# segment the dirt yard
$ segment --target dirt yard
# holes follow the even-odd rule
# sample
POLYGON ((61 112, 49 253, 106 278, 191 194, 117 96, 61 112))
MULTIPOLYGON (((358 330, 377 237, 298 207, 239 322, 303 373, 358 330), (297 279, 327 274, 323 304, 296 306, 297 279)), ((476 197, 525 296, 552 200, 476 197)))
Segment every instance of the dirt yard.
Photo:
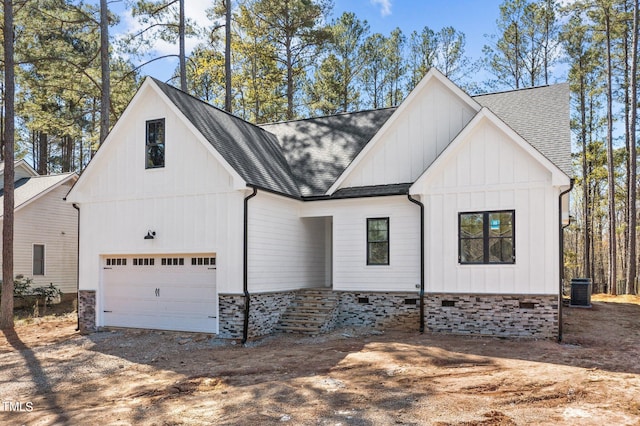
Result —
POLYGON ((594 297, 593 309, 565 308, 565 338, 562 344, 551 341, 521 341, 399 332, 378 332, 367 329, 343 329, 321 337, 273 336, 244 346, 198 334, 132 330, 119 330, 82 336, 75 332, 75 315, 39 319, 17 326, 14 333, 0 333, 0 423, 10 425, 26 424, 167 425, 198 424, 258 425, 273 424, 310 425, 519 425, 523 424, 640 425, 640 297, 594 297))

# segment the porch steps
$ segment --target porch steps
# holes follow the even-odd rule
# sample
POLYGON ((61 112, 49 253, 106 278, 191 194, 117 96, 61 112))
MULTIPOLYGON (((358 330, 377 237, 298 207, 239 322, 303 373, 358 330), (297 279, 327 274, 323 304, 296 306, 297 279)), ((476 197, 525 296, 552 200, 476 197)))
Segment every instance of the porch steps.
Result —
POLYGON ((308 289, 300 290, 293 301, 283 314, 277 327, 278 331, 289 333, 298 333, 312 335, 319 334, 328 330, 336 307, 338 302, 338 297, 329 289, 313 288, 315 289, 308 289))

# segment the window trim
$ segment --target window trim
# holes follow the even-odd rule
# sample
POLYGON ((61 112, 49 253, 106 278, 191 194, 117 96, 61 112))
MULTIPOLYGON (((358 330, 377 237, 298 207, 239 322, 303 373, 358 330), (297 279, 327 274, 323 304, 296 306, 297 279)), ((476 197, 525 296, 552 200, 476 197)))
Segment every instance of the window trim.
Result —
MULTIPOLYGON (((515 209, 506 209, 504 210, 472 211, 458 212, 458 264, 463 265, 512 265, 516 263, 516 228, 515 209), (489 235, 489 215, 497 213, 510 213, 512 222, 511 224, 512 230, 511 240, 512 242, 512 255, 510 261, 493 262, 489 261, 489 241, 491 237, 489 235), (462 242, 461 231, 462 215, 472 215, 474 214, 482 214, 483 218, 483 233, 482 237, 483 245, 483 261, 479 262, 462 262, 462 242)), ((510 238, 508 237, 499 237, 502 238, 510 238)))
POLYGON ((164 168, 166 164, 166 131, 165 118, 146 120, 145 125, 145 169, 157 169, 164 168), (149 143, 149 124, 162 123, 163 133, 164 137, 162 143, 149 143), (149 149, 154 146, 158 146, 162 144, 162 165, 150 165, 149 160, 149 149))
POLYGON ((372 217, 366 219, 366 262, 367 266, 386 266, 390 265, 390 217, 372 217), (377 220, 385 220, 387 225, 387 233, 385 241, 369 241, 369 224, 373 221, 377 220), (386 255, 386 262, 382 263, 376 262, 371 262, 371 249, 370 251, 371 244, 382 243, 386 242, 387 246, 386 255))
POLYGON ((46 244, 38 243, 32 243, 32 276, 46 276, 46 244), (42 247, 42 254, 41 265, 38 265, 41 267, 42 273, 37 273, 35 268, 36 264, 36 252, 35 254, 36 247, 42 247))

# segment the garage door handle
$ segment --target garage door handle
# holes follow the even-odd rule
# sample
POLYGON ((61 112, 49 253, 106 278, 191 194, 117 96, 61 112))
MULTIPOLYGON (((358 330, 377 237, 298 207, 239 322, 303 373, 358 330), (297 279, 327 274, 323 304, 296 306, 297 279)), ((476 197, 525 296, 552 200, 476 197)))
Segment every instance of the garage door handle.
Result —
POLYGON ((214 319, 218 317, 216 316, 208 316, 208 318, 214 318, 214 319))
POLYGON ((106 269, 110 270, 113 268, 110 267, 105 267, 102 269, 108 270, 106 269))
POLYGON ((157 288, 156 287, 155 292, 156 297, 159 297, 160 295, 160 290, 161 289, 157 288))
POLYGON ((102 312, 107 313, 112 313, 112 311, 110 310, 105 310, 102 312))

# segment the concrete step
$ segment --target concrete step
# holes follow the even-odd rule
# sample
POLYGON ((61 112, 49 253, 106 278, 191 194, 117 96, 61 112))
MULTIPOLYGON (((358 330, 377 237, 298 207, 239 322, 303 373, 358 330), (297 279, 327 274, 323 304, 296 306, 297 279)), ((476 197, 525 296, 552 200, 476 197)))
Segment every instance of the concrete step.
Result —
POLYGON ((326 319, 319 319, 301 318, 297 319, 293 318, 282 318, 280 324, 285 325, 298 326, 321 327, 325 323, 326 319))
POLYGON ((319 334, 327 322, 331 320, 332 313, 337 305, 338 299, 337 295, 333 293, 331 289, 316 288, 300 290, 292 302, 283 314, 279 323, 277 329, 284 332, 311 334, 319 334))
POLYGON ((316 335, 321 333, 319 329, 311 329, 300 327, 279 326, 278 329, 279 331, 287 333, 296 333, 301 334, 316 335))

